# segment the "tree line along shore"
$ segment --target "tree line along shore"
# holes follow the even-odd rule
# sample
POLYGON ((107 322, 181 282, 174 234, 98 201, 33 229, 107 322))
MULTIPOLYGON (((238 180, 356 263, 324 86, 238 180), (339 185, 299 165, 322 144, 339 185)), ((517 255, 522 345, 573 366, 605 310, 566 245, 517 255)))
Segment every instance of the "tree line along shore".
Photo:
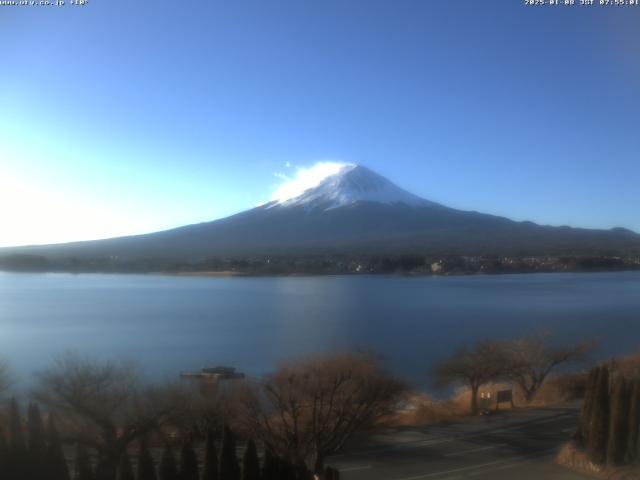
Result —
POLYGON ((586 272, 640 270, 640 255, 627 255, 615 256, 595 253, 591 254, 552 254, 540 256, 510 255, 438 255, 392 254, 370 255, 331 254, 307 256, 285 255, 272 255, 212 258, 189 261, 181 261, 156 258, 127 259, 115 256, 91 258, 66 257, 48 258, 42 255, 16 254, 0 256, 0 270, 19 272, 73 272, 154 273, 234 275, 343 274, 384 274, 447 275, 564 272, 586 272))

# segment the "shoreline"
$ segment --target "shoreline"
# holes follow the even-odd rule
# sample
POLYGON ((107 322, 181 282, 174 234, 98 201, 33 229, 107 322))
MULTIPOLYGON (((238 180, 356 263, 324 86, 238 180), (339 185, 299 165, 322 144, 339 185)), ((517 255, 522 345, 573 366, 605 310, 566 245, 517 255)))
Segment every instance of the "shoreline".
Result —
POLYGON ((167 272, 160 271, 156 272, 147 272, 141 274, 152 275, 181 276, 192 276, 196 277, 200 276, 205 277, 234 277, 249 276, 242 272, 232 271, 211 271, 191 272, 187 271, 171 272, 167 272))
POLYGON ((413 272, 407 271, 385 272, 253 272, 226 270, 216 271, 211 270, 206 271, 128 271, 88 270, 84 271, 62 270, 10 270, 0 269, 0 274, 58 274, 81 275, 85 274, 106 275, 133 275, 156 276, 185 277, 239 278, 246 277, 254 278, 263 277, 279 278, 284 277, 334 277, 383 276, 422 278, 466 277, 477 276, 489 277, 513 275, 568 274, 597 274, 635 272, 640 272, 640 267, 634 268, 584 270, 586 269, 518 271, 479 271, 431 272, 413 272))

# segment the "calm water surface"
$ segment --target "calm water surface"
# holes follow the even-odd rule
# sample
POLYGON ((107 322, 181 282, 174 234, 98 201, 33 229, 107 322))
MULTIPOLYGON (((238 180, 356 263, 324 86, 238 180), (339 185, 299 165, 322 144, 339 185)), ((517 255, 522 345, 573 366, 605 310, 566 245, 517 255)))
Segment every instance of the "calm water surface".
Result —
POLYGON ((150 376, 172 378, 182 370, 196 369, 209 364, 230 364, 256 377, 270 371, 280 360, 315 352, 373 349, 383 354, 390 368, 422 386, 427 385, 430 366, 462 344, 480 338, 499 338, 525 334, 549 328, 560 338, 596 337, 601 340, 598 356, 604 357, 640 348, 640 272, 619 273, 438 277, 353 276, 325 277, 229 278, 180 277, 141 275, 0 274, 0 355, 9 358, 15 376, 24 383, 60 353, 69 350, 106 358, 123 357, 139 359, 150 376))

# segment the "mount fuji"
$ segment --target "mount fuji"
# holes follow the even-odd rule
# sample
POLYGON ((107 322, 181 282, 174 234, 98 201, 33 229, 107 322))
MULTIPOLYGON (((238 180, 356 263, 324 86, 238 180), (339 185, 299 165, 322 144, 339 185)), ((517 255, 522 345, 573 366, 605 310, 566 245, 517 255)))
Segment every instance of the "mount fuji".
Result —
POLYGON ((320 209, 327 210, 346 206, 361 202, 367 202, 383 204, 399 204, 411 206, 432 206, 437 204, 420 198, 400 188, 388 180, 365 167, 356 165, 346 165, 337 173, 326 178, 316 187, 308 189, 299 196, 286 201, 276 202, 270 206, 292 207, 305 205, 312 210, 320 209))
POLYGON ((50 260, 71 258, 83 261, 108 258, 123 262, 145 259, 180 262, 196 262, 219 257, 297 256, 335 254, 340 255, 506 255, 529 256, 552 255, 640 255, 640 235, 622 228, 607 230, 544 226, 471 211, 456 210, 421 198, 406 191, 366 167, 348 165, 295 198, 271 202, 226 218, 150 234, 56 245, 21 247, 0 249, 0 257, 18 254, 39 255, 50 260))

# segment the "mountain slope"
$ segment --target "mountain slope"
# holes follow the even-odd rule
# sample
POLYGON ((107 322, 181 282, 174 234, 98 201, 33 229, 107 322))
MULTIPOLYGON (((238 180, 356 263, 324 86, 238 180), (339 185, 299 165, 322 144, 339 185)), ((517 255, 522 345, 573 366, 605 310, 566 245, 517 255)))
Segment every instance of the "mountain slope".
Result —
POLYGON ((640 253, 640 235, 624 229, 602 230, 542 226, 527 222, 517 222, 501 217, 452 209, 423 199, 401 189, 385 178, 362 166, 349 166, 293 199, 273 202, 223 219, 145 235, 59 245, 25 247, 0 250, 0 255, 20 253, 37 254, 52 258, 116 258, 119 262, 149 258, 195 262, 214 257, 235 256, 345 254, 404 254, 413 253, 429 255, 461 254, 468 255, 615 255, 640 253))

